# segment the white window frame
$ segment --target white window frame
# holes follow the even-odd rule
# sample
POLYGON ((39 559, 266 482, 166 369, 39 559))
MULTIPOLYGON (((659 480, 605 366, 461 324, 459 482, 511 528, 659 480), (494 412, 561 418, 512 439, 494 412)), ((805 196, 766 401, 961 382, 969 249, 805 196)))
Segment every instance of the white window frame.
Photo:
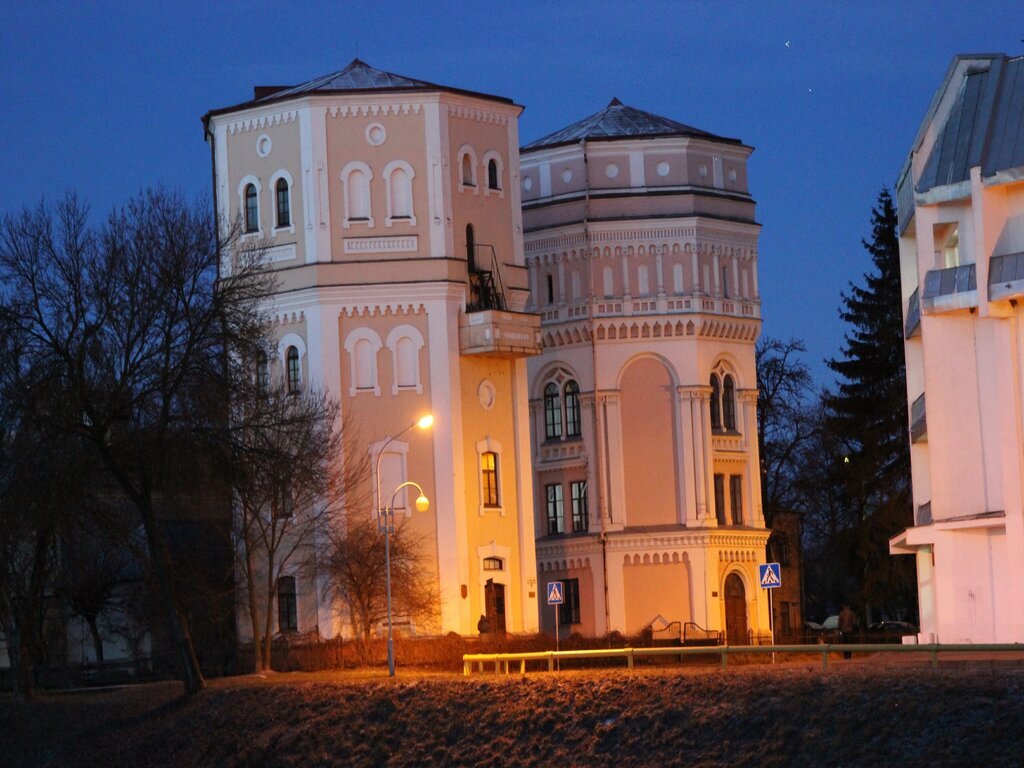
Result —
POLYGON ((240 182, 237 191, 239 199, 239 209, 243 225, 240 239, 258 238, 263 236, 261 203, 262 197, 262 186, 259 179, 253 175, 247 175, 240 182), (249 232, 245 231, 246 213, 245 189, 251 184, 256 188, 257 210, 257 230, 249 232))
POLYGON ((342 184, 344 207, 344 213, 343 228, 348 229, 354 224, 366 224, 368 228, 374 228, 374 220, 372 210, 372 186, 373 174, 369 165, 360 161, 352 161, 345 165, 341 172, 340 177, 342 184), (352 221, 350 205, 352 195, 349 180, 352 173, 358 170, 366 175, 366 187, 365 191, 367 204, 367 217, 365 221, 361 219, 352 221))
POLYGON ((458 161, 457 167, 458 187, 458 191, 462 192, 466 189, 472 189, 474 194, 479 194, 478 171, 478 163, 477 156, 474 149, 468 145, 464 145, 459 148, 457 155, 458 161), (466 183, 463 176, 463 160, 467 155, 470 159, 471 177, 472 175, 471 183, 466 183))
POLYGON ((495 193, 500 198, 504 198, 504 191, 506 186, 503 182, 504 176, 504 171, 503 162, 500 154, 494 150, 489 150, 484 154, 481 164, 485 178, 485 182, 483 186, 485 197, 495 193), (490 188, 489 184, 488 167, 490 160, 496 160, 498 179, 498 188, 494 189, 490 188))
POLYGON ((422 379, 420 367, 420 352, 425 345, 422 333, 412 325, 399 325, 390 331, 386 340, 386 345, 391 352, 392 364, 392 395, 396 395, 401 391, 414 391, 418 394, 422 394, 423 390, 422 379), (403 338, 409 338, 414 344, 416 353, 414 373, 415 385, 399 387, 398 382, 399 374, 397 343, 403 338))
POLYGON ((505 500, 501 488, 503 472, 502 444, 488 435, 484 440, 478 441, 475 445, 477 456, 478 500, 479 498, 478 512, 481 517, 486 513, 497 513, 502 517, 506 517, 505 500), (496 465, 498 488, 498 506, 485 506, 483 502, 484 496, 482 464, 482 455, 488 452, 494 453, 496 457, 496 465))
POLYGON ((413 188, 413 181, 415 174, 413 168, 408 162, 401 160, 394 160, 385 167, 382 174, 385 185, 387 214, 385 220, 385 227, 391 227, 394 221, 406 222, 412 226, 416 226, 416 219, 414 207, 413 188), (393 211, 391 176, 397 170, 403 170, 407 175, 408 183, 409 217, 395 218, 393 211))
MULTIPOLYGON (((387 450, 383 452, 384 456, 391 455, 399 456, 399 485, 405 482, 408 476, 408 470, 407 459, 409 447, 409 443, 395 439, 389 443, 385 439, 372 444, 367 448, 371 459, 374 506, 373 513, 375 517, 377 512, 385 504, 390 504, 395 488, 380 487, 379 480, 377 473, 378 458, 386 444, 387 450), (381 494, 378 498, 378 487, 381 494)), ((408 488, 403 488, 395 499, 395 511, 403 511, 406 517, 410 517, 413 510, 412 506, 408 503, 408 488)))
POLYGON ((270 189, 272 194, 273 200, 272 210, 274 226, 272 230, 272 234, 279 232, 287 231, 292 235, 295 231, 295 210, 293 202, 295 186, 291 175, 286 169, 278 169, 270 179, 270 189), (284 179, 288 186, 288 202, 289 224, 286 228, 279 225, 278 218, 277 191, 277 183, 279 179, 284 179))
POLYGON ((277 357, 280 365, 283 377, 282 382, 287 390, 288 378, 287 359, 286 357, 288 348, 293 346, 298 350, 299 358, 299 391, 306 389, 306 383, 304 373, 304 365, 307 355, 307 347, 302 337, 294 333, 287 333, 278 343, 277 357))
POLYGON ((350 370, 350 382, 349 393, 352 398, 361 393, 368 393, 372 388, 358 388, 356 384, 358 377, 358 370, 355 349, 356 343, 361 340, 369 341, 373 352, 372 357, 371 379, 373 383, 372 391, 375 396, 380 396, 379 367, 378 355, 381 348, 383 346, 379 335, 371 329, 364 327, 360 327, 350 332, 345 340, 344 347, 349 356, 350 370))

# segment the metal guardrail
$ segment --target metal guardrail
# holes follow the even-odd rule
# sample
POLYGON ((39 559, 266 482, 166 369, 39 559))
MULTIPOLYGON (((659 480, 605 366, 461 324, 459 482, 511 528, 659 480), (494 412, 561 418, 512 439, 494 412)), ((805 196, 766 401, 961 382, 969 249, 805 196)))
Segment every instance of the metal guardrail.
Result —
POLYGON ((526 675, 528 661, 546 662, 547 671, 554 672, 557 660, 596 659, 625 659, 629 670, 633 670, 636 657, 678 657, 720 655, 722 671, 728 670, 728 656, 756 654, 778 654, 821 655, 823 672, 827 671, 829 655, 835 653, 928 653, 932 668, 937 667, 939 653, 966 653, 981 652, 990 653, 1011 652, 1024 653, 1024 644, 885 644, 851 643, 847 644, 740 646, 630 648, 483 654, 464 654, 463 659, 463 676, 471 676, 474 663, 482 674, 485 664, 494 663, 494 672, 509 674, 509 662, 519 662, 521 674, 526 675))

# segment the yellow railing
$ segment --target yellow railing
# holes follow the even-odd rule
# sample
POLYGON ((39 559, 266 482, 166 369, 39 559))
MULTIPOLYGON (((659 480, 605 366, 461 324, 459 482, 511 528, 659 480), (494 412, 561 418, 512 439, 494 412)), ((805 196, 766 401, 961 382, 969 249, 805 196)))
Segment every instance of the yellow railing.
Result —
POLYGON ((557 660, 588 659, 625 659, 629 670, 634 668, 635 659, 639 657, 675 657, 720 655, 722 669, 727 670, 729 655, 769 654, 821 656, 823 672, 827 670, 829 655, 833 653, 927 653, 933 667, 937 667, 939 653, 996 653, 1015 652, 1024 654, 1024 644, 921 644, 917 645, 875 644, 824 644, 817 645, 721 646, 630 648, 483 654, 467 654, 463 655, 464 675, 469 677, 475 664, 479 672, 483 672, 485 664, 494 663, 494 672, 510 673, 510 663, 519 662, 521 675, 526 673, 528 661, 546 662, 547 671, 555 671, 557 660))

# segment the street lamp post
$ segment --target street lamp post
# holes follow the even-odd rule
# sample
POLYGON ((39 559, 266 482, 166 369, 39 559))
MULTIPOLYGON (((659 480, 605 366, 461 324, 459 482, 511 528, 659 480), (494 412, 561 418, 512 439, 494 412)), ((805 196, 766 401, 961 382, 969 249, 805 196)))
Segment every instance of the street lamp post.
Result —
POLYGON ((378 530, 384 534, 385 543, 387 621, 388 626, 387 649, 389 676, 395 676, 395 665, 393 639, 390 563, 390 536, 394 531, 394 504, 399 492, 406 487, 415 487, 419 494, 415 503, 418 511, 423 512, 429 508, 429 502, 422 489, 417 483, 410 481, 402 483, 394 490, 390 505, 382 505, 380 470, 382 458, 388 445, 393 441, 415 427, 426 429, 433 424, 433 416, 428 414, 395 435, 387 438, 377 455, 376 464, 376 483, 378 510, 378 530))

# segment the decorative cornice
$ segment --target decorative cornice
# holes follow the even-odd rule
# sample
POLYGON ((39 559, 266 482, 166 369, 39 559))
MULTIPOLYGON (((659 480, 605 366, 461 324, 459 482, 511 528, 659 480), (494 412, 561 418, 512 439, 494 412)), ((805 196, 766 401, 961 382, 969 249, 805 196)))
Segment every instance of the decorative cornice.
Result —
POLYGON ((233 135, 254 130, 261 130, 270 126, 274 126, 297 121, 299 109, 291 109, 284 111, 265 115, 249 117, 231 122, 226 124, 226 128, 229 134, 233 135))
POLYGON ((450 116, 491 124, 507 125, 509 121, 509 115, 495 112, 474 107, 450 104, 448 107, 450 116))
POLYGON ((343 105, 327 106, 326 111, 330 117, 366 117, 371 116, 375 117, 393 115, 419 114, 422 108, 422 103, 381 103, 343 105))

